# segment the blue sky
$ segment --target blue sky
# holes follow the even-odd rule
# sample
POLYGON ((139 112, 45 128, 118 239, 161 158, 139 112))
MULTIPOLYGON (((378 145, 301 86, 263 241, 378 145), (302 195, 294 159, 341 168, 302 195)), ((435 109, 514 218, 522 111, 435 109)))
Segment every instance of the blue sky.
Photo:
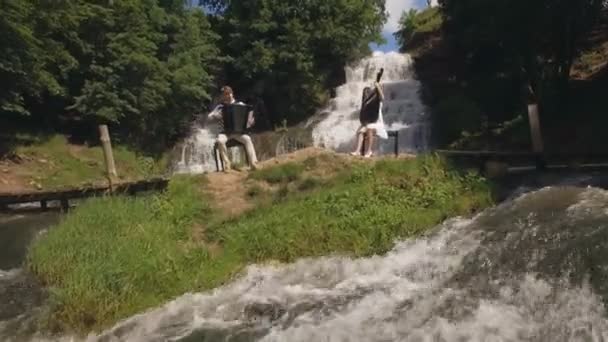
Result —
MULTIPOLYGON (((426 0, 386 0, 386 7, 389 14, 388 20, 384 28, 383 35, 387 42, 386 44, 379 46, 375 44, 370 44, 371 49, 375 51, 397 51, 398 49, 397 43, 392 34, 394 32, 398 30, 398 21, 402 12, 411 8, 416 8, 421 9, 427 6, 426 0)), ((433 2, 436 3, 436 0, 433 2)))

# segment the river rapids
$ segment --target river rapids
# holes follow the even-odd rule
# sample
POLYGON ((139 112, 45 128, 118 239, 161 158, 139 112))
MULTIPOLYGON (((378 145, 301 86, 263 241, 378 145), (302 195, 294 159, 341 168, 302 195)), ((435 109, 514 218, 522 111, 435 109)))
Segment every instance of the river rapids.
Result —
POLYGON ((294 341, 570 341, 608 341, 608 322, 604 304, 608 296, 608 192, 599 188, 563 185, 547 187, 517 196, 470 219, 460 218, 450 219, 423 237, 399 242, 385 255, 354 259, 338 256, 301 260, 293 264, 278 266, 255 265, 248 268, 243 276, 229 285, 209 292, 187 294, 161 307, 128 319, 99 335, 90 335, 86 341, 294 341))

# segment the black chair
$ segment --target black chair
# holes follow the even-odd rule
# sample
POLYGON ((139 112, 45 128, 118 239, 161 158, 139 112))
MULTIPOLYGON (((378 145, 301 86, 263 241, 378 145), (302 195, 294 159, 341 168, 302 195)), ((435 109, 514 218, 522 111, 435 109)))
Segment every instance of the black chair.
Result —
MULTIPOLYGON (((225 167, 224 168, 224 163, 219 153, 219 143, 215 142, 213 149, 213 151, 216 167, 217 172, 224 171, 225 167), (220 168, 220 164, 221 166, 221 171, 220 168)), ((242 148, 244 154, 246 159, 247 164, 249 164, 249 161, 247 153, 244 145, 238 141, 234 139, 229 139, 226 143, 227 150, 233 147, 238 147, 242 148)))

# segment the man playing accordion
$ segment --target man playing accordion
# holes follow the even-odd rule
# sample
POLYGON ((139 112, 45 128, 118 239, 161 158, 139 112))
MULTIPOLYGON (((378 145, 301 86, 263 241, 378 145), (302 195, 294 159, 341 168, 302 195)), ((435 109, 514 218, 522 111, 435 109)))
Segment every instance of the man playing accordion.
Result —
POLYGON ((229 139, 235 139, 244 145, 248 157, 250 169, 256 170, 257 158, 251 137, 247 134, 246 130, 253 126, 254 122, 253 110, 247 110, 247 118, 245 127, 237 127, 241 124, 233 117, 235 114, 229 110, 239 111, 243 110, 244 103, 236 101, 232 90, 228 85, 221 88, 222 94, 221 103, 215 107, 208 117, 212 119, 217 119, 221 128, 216 141, 218 144, 220 155, 224 164, 225 171, 230 170, 231 164, 227 154, 227 149, 226 144, 229 139), (233 105, 239 106, 234 108, 230 108, 233 105))

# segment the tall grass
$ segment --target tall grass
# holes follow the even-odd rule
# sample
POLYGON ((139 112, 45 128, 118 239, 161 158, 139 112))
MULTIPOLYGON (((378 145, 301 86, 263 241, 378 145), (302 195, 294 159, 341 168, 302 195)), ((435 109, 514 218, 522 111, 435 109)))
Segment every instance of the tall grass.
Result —
POLYGON ((94 199, 89 201, 71 214, 45 237, 32 246, 29 256, 29 263, 33 272, 52 288, 53 300, 58 305, 54 310, 54 319, 71 327, 84 329, 101 325, 161 303, 166 300, 190 290, 208 288, 216 285, 217 274, 225 272, 225 266, 214 261, 209 249, 196 237, 205 226, 200 226, 210 212, 200 193, 200 180, 193 178, 177 178, 172 181, 166 194, 134 199, 119 197, 94 199))
POLYGON ((162 303, 183 293, 212 288, 228 281, 247 264, 276 260, 287 262, 303 257, 337 253, 355 256, 362 256, 385 252, 392 247, 396 239, 416 236, 450 216, 470 213, 491 204, 490 192, 484 180, 473 175, 462 175, 452 171, 439 159, 434 157, 422 157, 416 160, 385 160, 372 165, 361 165, 343 172, 306 195, 290 193, 273 205, 264 205, 241 217, 222 222, 213 218, 213 214, 199 191, 200 181, 194 178, 178 178, 173 180, 166 194, 137 199, 115 198, 93 200, 77 210, 32 247, 29 259, 30 268, 53 289, 55 306, 54 319, 70 328, 83 330, 108 326, 117 320, 162 303))

